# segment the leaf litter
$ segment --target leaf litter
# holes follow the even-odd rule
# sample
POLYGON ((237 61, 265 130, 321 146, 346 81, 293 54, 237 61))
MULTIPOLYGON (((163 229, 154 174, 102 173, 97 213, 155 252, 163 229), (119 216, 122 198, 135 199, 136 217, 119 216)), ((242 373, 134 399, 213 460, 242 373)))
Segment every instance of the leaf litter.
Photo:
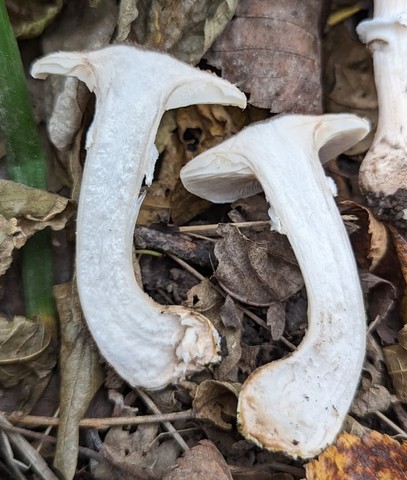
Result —
MULTIPOLYGON (((150 392, 150 403, 105 367, 89 341, 72 284, 56 288, 64 334, 59 357, 63 387, 57 449, 41 447, 40 453, 68 478, 79 477, 79 469, 87 469, 87 478, 151 478, 173 480, 188 478, 280 479, 355 478, 360 470, 365 478, 402 478, 405 444, 389 438, 406 430, 407 367, 406 312, 407 251, 405 233, 376 220, 364 203, 357 185, 357 170, 369 138, 326 167, 339 186, 340 208, 349 230, 364 289, 369 324, 367 357, 361 383, 343 433, 335 444, 305 466, 282 455, 261 451, 241 438, 236 429, 236 404, 240 385, 256 367, 289 354, 300 343, 306 331, 307 305, 301 274, 286 238, 259 226, 239 228, 228 223, 267 221, 267 203, 261 194, 218 208, 187 193, 179 183, 179 170, 191 158, 237 132, 246 125, 279 112, 319 112, 324 90, 326 112, 351 111, 370 118, 375 126, 377 105, 369 53, 355 38, 353 18, 327 29, 321 37, 306 32, 317 32, 317 23, 325 18, 322 0, 306 11, 293 0, 282 6, 280 2, 190 2, 181 0, 173 2, 131 0, 116 2, 101 0, 97 2, 72 2, 41 37, 43 50, 95 48, 116 41, 137 42, 148 47, 161 49, 189 62, 218 70, 248 93, 251 107, 244 112, 219 106, 193 106, 166 113, 155 141, 161 156, 152 187, 148 192, 139 219, 146 230, 135 231, 136 247, 148 250, 139 256, 144 287, 149 294, 163 303, 185 303, 208 316, 222 335, 222 361, 217 367, 161 392, 150 392), (102 410, 116 416, 151 415, 153 404, 156 415, 192 410, 189 419, 175 421, 170 432, 164 421, 146 425, 110 428, 79 434, 78 420, 102 410), (193 233, 194 225, 220 224, 215 238, 193 233), (189 234, 180 234, 169 222, 181 226, 191 221, 189 234), (376 451, 380 450, 384 462, 378 465, 376 451), (79 451, 92 450, 77 462, 79 451), (324 50, 321 84, 320 50, 324 50), (292 35, 281 27, 291 22, 292 35), (176 258, 188 262, 181 267, 176 258), (354 474, 344 474, 352 466, 354 474)), ((56 151, 50 158, 50 171, 64 171, 64 178, 57 179, 62 190, 73 187, 72 198, 76 200, 83 162, 83 138, 92 115, 92 97, 78 84, 68 82, 56 86, 47 99, 47 121, 56 151)), ((44 227, 65 228, 69 244, 74 242, 69 222, 76 204, 68 199, 42 192, 36 201, 18 185, 7 184, 10 190, 9 197, 1 193, 1 207, 22 205, 22 210, 0 214, 0 264, 6 273, 24 239, 44 227)), ((2 350, 2 394, 12 399, 13 384, 23 382, 34 371, 34 379, 54 368, 56 358, 47 351, 47 333, 34 328, 31 320, 3 312, 2 329, 5 334, 2 350)), ((19 409, 28 414, 37 399, 33 383, 19 409)), ((5 281, 0 286, 0 298, 10 294, 5 281)), ((48 418, 55 412, 43 406, 48 418)), ((333 2, 333 10, 347 2, 333 2)), ((45 21, 52 21, 53 9, 45 21)))

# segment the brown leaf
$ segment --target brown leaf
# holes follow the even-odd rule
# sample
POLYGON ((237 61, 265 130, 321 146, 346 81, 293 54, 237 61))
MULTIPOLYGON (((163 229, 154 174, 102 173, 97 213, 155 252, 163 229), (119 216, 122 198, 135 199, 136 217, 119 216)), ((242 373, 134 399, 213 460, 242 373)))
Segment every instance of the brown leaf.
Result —
POLYGON ((351 236, 351 240, 358 263, 361 268, 373 272, 377 271, 388 252, 389 248, 389 236, 386 228, 383 223, 377 220, 373 215, 369 209, 352 201, 343 201, 340 205, 342 214, 347 215, 352 215, 357 217, 357 229, 351 236))
POLYGON ((176 463, 164 476, 162 480, 232 480, 232 476, 224 459, 213 443, 208 440, 203 440, 185 454, 182 458, 178 459, 176 463))
POLYGON ((42 190, 31 188, 21 184, 6 180, 0 180, 0 275, 4 274, 11 263, 13 250, 21 248, 34 233, 48 227, 57 230, 63 229, 69 218, 73 215, 75 208, 73 203, 65 198, 42 190))
POLYGON ((320 55, 319 20, 321 9, 321 1, 305 2, 294 0, 282 2, 275 0, 240 0, 235 17, 205 56, 208 63, 222 70, 222 75, 250 95, 249 102, 254 106, 271 109, 273 113, 288 112, 321 113, 320 55))
POLYGON ((397 255, 404 280, 404 289, 403 296, 400 309, 404 324, 407 325, 407 241, 406 234, 398 230, 394 227, 390 226, 390 230, 395 247, 397 255))
POLYGON ((77 462, 77 458, 79 447, 79 421, 84 415, 94 395, 103 383, 104 376, 99 360, 99 355, 89 333, 85 330, 83 317, 76 288, 71 284, 63 284, 55 287, 54 291, 61 325, 61 345, 60 360, 61 380, 60 403, 60 423, 58 431, 57 447, 54 460, 54 465, 63 475, 66 480, 74 478, 77 462))
POLYGON ((219 428, 230 431, 233 426, 224 419, 236 417, 237 401, 241 385, 237 383, 222 382, 214 380, 206 380, 198 385, 193 402, 193 406, 198 418, 202 418, 211 421, 219 428))
POLYGON ((407 351, 400 345, 391 345, 383 349, 385 361, 388 371, 392 379, 392 382, 396 392, 397 397, 401 402, 406 403, 407 401, 407 351))
POLYGON ((388 436, 373 431, 361 438, 347 433, 341 434, 338 438, 336 444, 329 447, 316 459, 306 464, 306 480, 313 480, 405 480, 407 468, 407 442, 400 443, 388 436))
POLYGON ((198 63, 202 56, 231 19, 236 9, 237 0, 179 0, 175 1, 161 0, 139 0, 137 3, 138 15, 133 23, 128 39, 151 49, 165 51, 179 59, 192 64, 198 63))
POLYGON ((105 437, 103 445, 101 446, 100 453, 108 460, 108 464, 100 463, 96 466, 94 476, 100 480, 111 480, 120 478, 120 480, 160 480, 167 468, 173 464, 180 454, 180 448, 175 440, 167 440, 160 443, 157 438, 159 427, 155 424, 138 426, 136 431, 132 433, 128 430, 124 428, 114 427, 109 430, 105 437))
POLYGON ((303 279, 299 268, 295 263, 295 258, 287 240, 279 234, 268 232, 260 237, 263 244, 256 243, 243 236, 235 226, 228 224, 220 226, 218 231, 224 238, 216 243, 215 254, 219 262, 216 272, 216 278, 225 290, 233 297, 247 304, 258 306, 267 306, 276 301, 282 301, 299 291, 303 285, 303 279))
POLYGON ((27 382, 27 389, 29 384, 35 385, 38 380, 48 375, 55 365, 56 359, 50 332, 43 323, 30 320, 22 316, 16 316, 10 321, 0 315, 0 384, 5 387, 8 387, 16 385, 23 380, 27 382))
POLYGON ((267 313, 267 324, 270 326, 271 336, 274 341, 278 341, 280 339, 284 332, 286 320, 285 313, 285 307, 283 303, 275 302, 268 307, 267 313))

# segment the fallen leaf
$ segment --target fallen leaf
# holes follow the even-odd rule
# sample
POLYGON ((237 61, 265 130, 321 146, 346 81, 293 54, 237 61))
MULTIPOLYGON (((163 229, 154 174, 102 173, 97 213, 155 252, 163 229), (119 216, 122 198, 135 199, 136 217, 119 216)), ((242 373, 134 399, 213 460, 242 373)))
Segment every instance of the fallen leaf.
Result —
POLYGON ((283 303, 279 302, 273 302, 269 307, 267 311, 267 323, 270 327, 271 334, 272 340, 277 341, 280 339, 284 332, 286 321, 286 316, 285 307, 283 303))
POLYGON ((79 447, 79 421, 85 414, 94 395, 103 383, 104 375, 101 367, 99 354, 90 336, 86 331, 76 287, 69 283, 55 286, 54 291, 60 320, 61 336, 60 367, 61 382, 60 399, 60 423, 58 429, 57 446, 54 459, 54 465, 62 474, 65 480, 73 479, 76 470, 79 447))
POLYGON ((404 288, 403 297, 401 301, 401 307, 400 309, 404 324, 407 325, 407 239, 405 233, 398 230, 395 227, 391 226, 389 228, 392 236, 400 266, 404 280, 404 288))
POLYGON ((336 444, 329 447, 315 460, 313 460, 305 465, 307 480, 405 480, 407 468, 407 442, 400 443, 388 436, 372 431, 361 438, 347 433, 341 434, 338 438, 336 444))
POLYGON ((140 44, 150 49, 164 51, 179 59, 191 64, 197 64, 204 53, 230 21, 236 9, 237 0, 206 0, 202 1, 194 0, 139 0, 137 4, 138 14, 133 23, 127 40, 140 44))
POLYGON ((397 398, 403 403, 407 403, 407 350, 400 345, 393 345, 385 347, 383 350, 385 361, 388 371, 395 389, 397 398))
POLYGON ((48 226, 55 230, 60 230, 64 228, 69 218, 73 215, 75 208, 73 202, 63 197, 48 192, 33 188, 8 180, 0 180, 0 277, 8 269, 12 261, 13 250, 21 248, 32 235, 48 226))
POLYGON ((206 380, 198 385, 193 402, 193 407, 198 418, 206 419, 210 421, 219 428, 225 430, 231 430, 232 425, 225 420, 236 418, 237 412, 237 401, 241 385, 242 384, 236 383, 222 382, 214 380, 206 380))
POLYGON ((321 8, 321 1, 305 2, 294 0, 282 2, 274 0, 240 0, 235 17, 204 57, 208 63, 220 69, 223 77, 236 84, 243 91, 249 94, 249 104, 259 107, 270 109, 273 113, 288 112, 321 113, 322 108, 321 101, 322 93, 320 79, 320 50, 319 19, 321 8))
POLYGON ((134 433, 124 428, 114 427, 109 429, 100 450, 100 454, 104 456, 108 461, 108 463, 98 463, 95 468, 93 474, 99 480, 110 480, 114 479, 127 480, 161 480, 167 468, 174 464, 180 453, 180 448, 176 441, 172 439, 159 442, 157 436, 160 428, 155 424, 149 425, 139 425, 134 433))
POLYGON ((301 289, 303 285, 302 275, 288 242, 285 237, 272 232, 268 232, 260 237, 262 243, 258 243, 243 236, 236 227, 230 224, 224 224, 217 229, 222 238, 215 246, 215 254, 219 262, 215 275, 222 287, 234 298, 245 303, 256 306, 268 306, 276 301, 282 301, 293 295, 301 289))
POLYGON ((380 268, 380 263, 384 261, 389 252, 390 245, 388 232, 384 224, 375 218, 369 209, 352 201, 344 201, 340 203, 341 211, 342 215, 352 215, 357 218, 356 223, 358 228, 351 235, 352 244, 359 266, 363 269, 375 272, 380 268))
POLYGON ((161 480, 232 480, 232 476, 224 459, 214 444, 208 440, 202 440, 182 457, 178 459, 175 465, 171 467, 161 480))

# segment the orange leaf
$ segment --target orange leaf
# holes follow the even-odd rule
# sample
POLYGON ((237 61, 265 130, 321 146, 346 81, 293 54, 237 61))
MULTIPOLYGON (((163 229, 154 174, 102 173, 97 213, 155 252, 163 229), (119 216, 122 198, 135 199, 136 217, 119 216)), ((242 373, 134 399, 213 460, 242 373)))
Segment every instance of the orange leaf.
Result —
POLYGON ((387 435, 383 435, 376 431, 372 431, 361 438, 345 432, 338 437, 336 444, 329 447, 316 459, 305 465, 307 480, 405 480, 407 469, 407 442, 400 443, 387 435))

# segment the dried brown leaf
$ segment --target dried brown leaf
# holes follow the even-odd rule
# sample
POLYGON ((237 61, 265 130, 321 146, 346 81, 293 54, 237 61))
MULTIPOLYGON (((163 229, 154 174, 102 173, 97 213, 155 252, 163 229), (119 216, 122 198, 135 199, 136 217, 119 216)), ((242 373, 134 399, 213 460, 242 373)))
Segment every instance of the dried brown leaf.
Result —
POLYGON ((6 180, 0 180, 0 275, 4 274, 11 263, 13 250, 21 248, 34 233, 50 226, 54 230, 61 230, 74 212, 75 208, 73 203, 66 198, 44 191, 28 187, 21 184, 6 180))
POLYGON ((133 23, 128 39, 149 48, 167 52, 179 59, 192 64, 198 63, 202 56, 225 27, 231 19, 236 9, 237 0, 171 0, 137 0, 138 15, 133 23))
POLYGON ((390 244, 387 230, 384 224, 376 219, 368 208, 351 201, 343 201, 340 205, 342 214, 347 215, 352 215, 357 217, 357 228, 351 236, 352 243, 357 260, 361 268, 373 272, 380 268, 380 264, 389 253, 390 244))
POLYGON ((237 228, 229 224, 220 226, 218 231, 223 238, 215 245, 215 254, 219 262, 216 272, 216 278, 225 290, 233 297, 245 303, 256 306, 268 306, 274 302, 284 300, 299 291, 303 285, 302 276, 288 241, 281 236, 272 232, 268 232, 260 237, 262 244, 250 240, 242 235, 237 228))
POLYGON ((208 62, 222 71, 222 75, 250 95, 249 102, 254 106, 270 109, 273 113, 288 112, 321 113, 321 105, 319 19, 321 11, 321 1, 305 2, 294 0, 282 2, 275 0, 240 0, 235 17, 205 56, 208 62))
POLYGON ((402 480, 406 479, 407 463, 407 442, 400 443, 388 436, 372 431, 361 438, 347 433, 341 434, 338 438, 336 444, 329 447, 315 460, 305 464, 307 480, 392 480, 402 480))
POLYGON ((171 467, 161 480, 232 480, 232 476, 224 459, 214 444, 208 440, 203 440, 185 454, 182 458, 178 459, 175 465, 171 467))
POLYGON ((71 284, 63 284, 55 287, 54 291, 60 320, 61 332, 60 369, 61 373, 60 410, 60 424, 58 430, 57 447, 54 460, 54 465, 63 475, 66 480, 72 479, 75 473, 79 448, 79 421, 84 415, 93 397, 102 384, 104 377, 99 360, 99 355, 93 342, 85 328, 76 288, 71 284))
POLYGON ((210 421, 219 428, 226 430, 231 430, 232 426, 227 420, 236 417, 237 413, 237 401, 241 386, 239 383, 224 382, 213 380, 206 380, 198 385, 193 402, 193 406, 198 418, 202 418, 210 421))
POLYGON ((391 377, 393 385, 395 389, 397 397, 402 403, 407 403, 407 351, 400 345, 391 345, 383 349, 386 366, 391 377))
POLYGON ((101 480, 161 480, 167 468, 174 464, 180 453, 180 447, 174 439, 164 441, 160 443, 157 437, 160 428, 155 424, 138 426, 136 431, 132 433, 124 428, 115 427, 110 429, 106 435, 100 453, 108 460, 108 464, 99 463, 96 467, 94 473, 95 477, 101 480))

